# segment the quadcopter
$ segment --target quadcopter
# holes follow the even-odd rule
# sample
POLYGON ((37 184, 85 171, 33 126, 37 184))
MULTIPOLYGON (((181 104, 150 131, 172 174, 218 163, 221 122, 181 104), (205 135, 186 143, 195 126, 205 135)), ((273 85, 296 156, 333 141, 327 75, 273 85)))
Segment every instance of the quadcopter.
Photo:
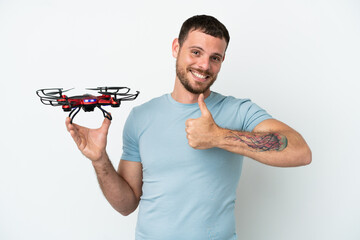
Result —
POLYGON ((135 91, 137 92, 132 94, 128 92, 130 92, 130 88, 124 87, 100 87, 96 88, 87 88, 87 90, 92 90, 97 91, 102 95, 94 96, 96 95, 87 94, 75 96, 67 96, 62 94, 73 89, 64 90, 61 88, 54 88, 40 89, 35 92, 40 97, 40 101, 45 105, 58 106, 62 106, 63 111, 68 112, 72 123, 74 118, 81 109, 82 109, 86 112, 94 111, 95 108, 99 108, 102 112, 104 117, 112 120, 112 115, 101 107, 104 106, 119 107, 122 101, 128 101, 135 100, 139 94, 139 91, 135 91))

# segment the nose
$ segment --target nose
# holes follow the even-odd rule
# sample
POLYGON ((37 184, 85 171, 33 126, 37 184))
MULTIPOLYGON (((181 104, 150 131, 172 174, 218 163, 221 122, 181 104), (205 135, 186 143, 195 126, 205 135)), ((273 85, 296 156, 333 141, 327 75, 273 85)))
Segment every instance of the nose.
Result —
POLYGON ((203 70, 206 71, 210 69, 210 62, 209 58, 208 58, 204 56, 205 57, 200 58, 198 63, 198 67, 203 70))

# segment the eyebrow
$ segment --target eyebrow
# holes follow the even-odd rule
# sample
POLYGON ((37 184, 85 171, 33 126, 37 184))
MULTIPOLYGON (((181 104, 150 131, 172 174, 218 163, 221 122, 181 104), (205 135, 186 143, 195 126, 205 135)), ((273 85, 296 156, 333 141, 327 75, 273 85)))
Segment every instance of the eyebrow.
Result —
MULTIPOLYGON (((205 50, 201 47, 194 45, 196 46, 190 46, 189 49, 195 49, 193 48, 198 49, 205 52, 205 50)), ((217 56, 221 58, 223 58, 223 55, 219 53, 218 53, 214 52, 216 53, 211 54, 217 56)))

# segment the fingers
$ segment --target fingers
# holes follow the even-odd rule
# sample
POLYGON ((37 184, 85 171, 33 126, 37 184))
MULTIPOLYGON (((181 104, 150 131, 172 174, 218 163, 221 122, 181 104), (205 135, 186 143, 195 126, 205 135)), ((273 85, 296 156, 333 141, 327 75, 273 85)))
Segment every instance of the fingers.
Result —
POLYGON ((72 123, 71 124, 71 120, 70 117, 67 117, 65 122, 67 130, 69 131, 67 132, 76 131, 77 131, 79 127, 79 125, 72 123))
POLYGON ((204 95, 205 94, 201 93, 198 98, 198 103, 202 116, 207 116, 211 115, 211 114, 208 109, 205 102, 204 101, 204 95))
POLYGON ((109 128, 111 124, 111 120, 107 119, 109 118, 104 118, 103 122, 101 127, 100 127, 103 132, 104 130, 107 135, 109 128))
POLYGON ((189 130, 192 125, 192 123, 193 119, 187 119, 185 123, 185 130, 188 134, 189 132, 189 130))
POLYGON ((71 120, 70 117, 67 117, 65 122, 67 130, 68 131, 75 142, 77 144, 79 144, 80 140, 80 138, 78 134, 77 126, 73 124, 71 124, 71 120))
POLYGON ((70 117, 67 117, 65 121, 65 126, 66 124, 67 131, 70 131, 71 124, 70 121, 71 121, 70 117))
POLYGON ((96 129, 91 129, 78 125, 74 123, 71 123, 71 119, 67 116, 65 123, 67 130, 70 134, 77 145, 80 146, 81 144, 85 139, 87 135, 91 132, 98 134, 103 134, 107 135, 108 133, 109 128, 111 124, 111 120, 107 119, 109 118, 104 118, 103 122, 100 128, 96 129))

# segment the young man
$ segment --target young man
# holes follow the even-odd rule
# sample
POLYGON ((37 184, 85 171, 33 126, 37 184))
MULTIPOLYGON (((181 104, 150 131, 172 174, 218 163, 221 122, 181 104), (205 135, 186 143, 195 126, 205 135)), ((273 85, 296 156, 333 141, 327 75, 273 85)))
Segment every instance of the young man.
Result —
POLYGON ((136 234, 136 239, 187 239, 220 239, 224 240, 236 239, 234 210, 237 186, 241 171, 243 156, 249 157, 265 164, 276 166, 297 166, 309 164, 311 160, 311 151, 300 134, 280 121, 274 119, 262 109, 249 100, 223 96, 215 92, 210 91, 210 87, 215 80, 220 70, 230 38, 225 26, 213 17, 204 15, 193 17, 184 22, 178 38, 173 41, 172 53, 176 60, 176 78, 173 92, 154 99, 132 110, 124 127, 123 140, 123 154, 117 172, 106 154, 107 133, 111 122, 106 118, 100 129, 88 129, 71 123, 68 117, 66 121, 67 128, 81 152, 92 161, 102 190, 110 204, 123 215, 131 214, 140 204, 136 234))

